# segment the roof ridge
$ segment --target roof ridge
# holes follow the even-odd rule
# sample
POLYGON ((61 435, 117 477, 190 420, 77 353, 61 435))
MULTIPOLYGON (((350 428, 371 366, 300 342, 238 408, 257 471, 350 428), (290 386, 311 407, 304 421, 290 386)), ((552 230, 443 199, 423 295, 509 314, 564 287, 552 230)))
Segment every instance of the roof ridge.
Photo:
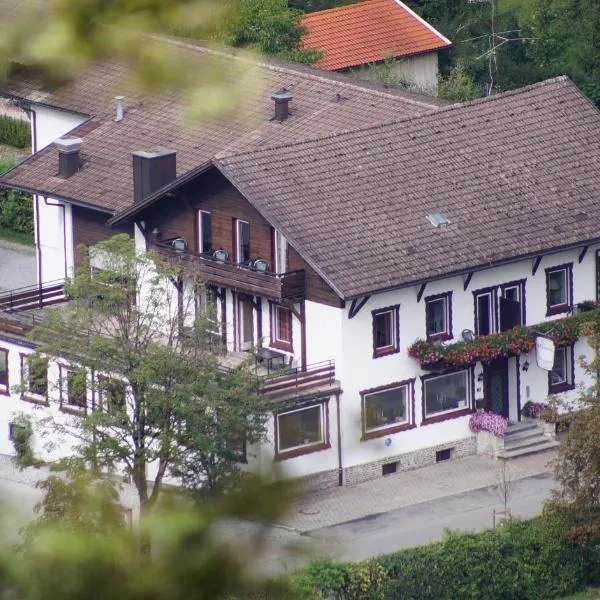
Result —
MULTIPOLYGON (((393 93, 371 88, 367 86, 363 86, 358 83, 347 81, 342 81, 334 77, 329 77, 320 74, 307 72, 301 69, 296 69, 291 66, 283 66, 270 63, 260 59, 253 61, 250 57, 242 56, 237 54, 202 46, 197 46, 172 37, 164 36, 153 36, 174 45, 200 52, 211 54, 225 58, 243 61, 257 65, 262 68, 273 71, 298 75, 312 80, 335 84, 346 89, 356 89, 377 96, 395 99, 400 99, 408 104, 432 108, 439 108, 436 104, 418 100, 402 95, 402 93, 393 93)), ((328 73, 326 71, 314 69, 320 73, 328 73)), ((307 68, 305 64, 303 68, 307 68)))
POLYGON ((437 116, 441 113, 449 112, 458 109, 465 108, 520 94, 548 85, 561 82, 567 82, 573 87, 585 98, 569 78, 565 74, 556 77, 531 84, 522 88, 511 90, 495 95, 440 107, 431 112, 392 120, 368 126, 334 132, 324 136, 319 136, 291 142, 272 145, 239 152, 229 152, 223 151, 215 155, 215 160, 220 163, 223 159, 247 155, 248 156, 270 150, 287 147, 294 147, 322 140, 327 140, 343 136, 385 128, 398 124, 406 123, 437 116))

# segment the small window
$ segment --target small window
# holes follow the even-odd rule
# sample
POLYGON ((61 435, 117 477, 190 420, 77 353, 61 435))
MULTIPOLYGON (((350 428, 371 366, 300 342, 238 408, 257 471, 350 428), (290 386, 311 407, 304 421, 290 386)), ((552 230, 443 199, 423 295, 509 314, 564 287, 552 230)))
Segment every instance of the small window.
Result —
POLYGON ((21 361, 22 398, 26 400, 44 402, 46 402, 48 394, 48 360, 42 357, 32 354, 29 355, 21 354, 21 361))
POLYGON ((306 407, 276 415, 277 433, 277 450, 280 455, 291 452, 295 455, 320 449, 326 444, 325 417, 325 404, 319 404, 306 407))
POLYGON ((547 305, 547 315, 557 314, 568 311, 572 303, 572 263, 568 264, 546 269, 547 305))
POLYGON ((78 413, 85 412, 87 405, 87 396, 86 373, 85 369, 81 367, 70 368, 60 365, 60 409, 68 412, 72 411, 78 413))
POLYGON ((6 349, 0 349, 0 394, 9 395, 9 372, 8 361, 9 351, 6 349))
POLYGON ((442 450, 436 451, 436 463, 442 462, 445 461, 450 460, 452 455, 452 450, 453 449, 449 448, 448 449, 444 449, 442 450))
POLYGON ((561 346, 555 348, 554 364, 552 370, 548 373, 549 381, 549 393, 558 393, 569 390, 574 389, 574 366, 573 355, 574 353, 573 346, 561 346))
POLYGON ((373 357, 375 358, 399 352, 399 305, 385 308, 372 311, 373 327, 373 357))
POLYGON ((274 229, 274 256, 275 272, 280 274, 288 271, 288 243, 284 236, 278 231, 274 229))
POLYGON ((441 339, 446 340, 452 338, 451 311, 451 302, 452 294, 450 292, 443 294, 429 297, 425 299, 426 311, 426 319, 427 337, 431 340, 441 339))
POLYGON ((413 380, 361 392, 363 404, 363 437, 368 438, 395 432, 410 428, 412 421, 413 387, 413 380))
POLYGON ((382 475, 385 476, 389 475, 394 474, 397 472, 397 466, 398 466, 397 462, 393 462, 391 463, 383 464, 382 467, 382 475))
POLYGON ((236 261, 240 264, 247 264, 250 260, 250 242, 249 223, 238 219, 236 222, 236 261))
POLYGON ((210 212, 204 211, 198 211, 198 251, 203 254, 210 253, 213 247, 212 240, 212 217, 210 212))
POLYGON ((431 377, 423 378, 424 416, 424 420, 434 417, 443 416, 452 416, 452 413, 469 410, 471 402, 471 379, 469 369, 431 377))
POLYGON ((271 327, 271 346, 291 352, 293 350, 292 313, 287 307, 275 304, 271 304, 271 311, 272 322, 271 327))
POLYGON ((479 290, 474 292, 475 310, 475 333, 480 336, 489 335, 496 332, 496 302, 497 288, 487 288, 489 289, 479 290))

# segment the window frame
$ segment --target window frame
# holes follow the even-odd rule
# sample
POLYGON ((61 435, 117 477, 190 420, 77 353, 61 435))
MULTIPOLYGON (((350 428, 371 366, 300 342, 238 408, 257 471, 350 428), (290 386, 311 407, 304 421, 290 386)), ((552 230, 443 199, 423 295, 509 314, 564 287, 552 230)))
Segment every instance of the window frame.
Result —
POLYGON ((88 391, 87 372, 84 367, 71 366, 63 364, 59 364, 59 407, 62 412, 78 416, 82 416, 87 414, 88 403, 87 394, 88 391), (69 402, 69 375, 78 369, 83 369, 85 374, 85 405, 76 404, 69 402))
POLYGON ((0 395, 10 396, 10 380, 9 357, 9 349, 5 348, 0 348, 0 352, 5 353, 6 375, 6 383, 0 383, 0 395))
POLYGON ((293 352, 293 314, 290 308, 277 303, 271 302, 270 305, 270 317, 271 347, 289 352, 293 352), (287 317, 290 335, 290 339, 286 340, 279 338, 279 332, 280 318, 279 311, 282 310, 287 311, 288 315, 287 317))
POLYGON ((558 350, 564 351, 563 365, 567 376, 566 380, 556 383, 553 382, 552 377, 553 370, 548 372, 548 394, 556 394, 575 389, 575 367, 574 344, 568 344, 555 347, 555 358, 558 350))
POLYGON ((442 372, 421 376, 421 401, 422 415, 421 425, 426 425, 457 418, 470 414, 474 411, 475 386, 474 373, 474 368, 471 364, 468 368, 447 370, 442 372), (427 417, 426 406, 426 386, 429 381, 460 372, 465 372, 467 379, 467 405, 463 408, 452 409, 435 413, 427 417))
MULTIPOLYGON (((506 290, 510 289, 515 288, 519 290, 519 300, 521 308, 521 327, 526 326, 526 279, 519 279, 521 280, 516 280, 505 283, 500 286, 500 293, 503 298, 506 298, 505 294, 506 290)), ((500 330, 501 324, 499 321, 498 326, 500 330)))
POLYGON ((199 209, 197 212, 197 250, 198 254, 210 254, 213 248, 212 239, 212 214, 210 211, 199 209), (205 239, 206 235, 205 226, 203 222, 205 214, 210 220, 210 230, 208 233, 208 246, 205 250, 205 239))
POLYGON ((96 408, 97 408, 114 418, 118 417, 118 413, 114 412, 108 408, 104 401, 103 394, 103 385, 114 383, 120 384, 123 388, 123 411, 126 415, 127 409, 127 383, 115 377, 111 377, 106 375, 99 374, 95 376, 95 388, 97 392, 97 399, 96 408))
POLYGON ((442 293, 430 296, 425 298, 425 315, 426 333, 427 339, 431 341, 440 340, 444 341, 452 339, 453 335, 452 324, 452 291, 442 293), (444 331, 436 333, 429 333, 430 324, 428 306, 430 303, 444 301, 445 321, 444 331))
POLYGON ((372 336, 373 358, 378 358, 400 352, 399 319, 399 311, 400 305, 398 304, 377 309, 371 310, 372 318, 372 336), (391 339, 392 343, 386 346, 379 347, 376 345, 377 333, 376 318, 387 313, 391 313, 392 317, 391 322, 391 339))
POLYGON ((321 451, 327 449, 331 448, 330 440, 329 421, 329 398, 318 401, 296 406, 287 410, 276 412, 274 414, 274 426, 275 460, 283 460, 321 451), (279 419, 282 416, 300 412, 306 410, 310 410, 318 407, 320 411, 321 427, 321 440, 308 444, 285 449, 281 450, 279 419))
POLYGON ((251 259, 250 229, 250 222, 243 219, 235 218, 235 259, 236 264, 244 265, 248 264, 251 259), (242 260, 242 251, 243 247, 240 233, 240 229, 242 224, 246 225, 248 230, 247 257, 245 260, 242 260))
POLYGON ((573 304, 573 263, 571 262, 546 268, 545 270, 546 280, 546 301, 547 309, 546 316, 550 316, 567 312, 570 310, 573 304), (567 288, 565 291, 565 302, 560 304, 552 305, 550 303, 550 275, 560 270, 565 271, 564 281, 567 288))
POLYGON ((273 259, 272 263, 274 266, 274 272, 277 274, 282 274, 288 272, 289 264, 289 245, 286 238, 277 229, 273 228, 273 259), (282 262, 284 263, 282 267, 282 262))
POLYGON ((476 336, 482 336, 491 335, 497 333, 499 328, 498 307, 498 286, 490 286, 492 287, 483 288, 473 291, 474 307, 474 332, 476 336), (483 334, 479 332, 479 307, 478 298, 481 296, 490 296, 490 332, 483 334))
POLYGON ((362 434, 361 441, 364 441, 412 429, 416 427, 415 420, 415 399, 414 390, 415 378, 395 382, 385 385, 363 390, 359 392, 361 397, 361 414, 362 434), (367 411, 366 406, 368 397, 384 392, 405 387, 406 391, 406 408, 407 420, 401 423, 396 423, 368 429, 367 426, 367 411))
POLYGON ((30 381, 27 361, 34 354, 28 353, 20 353, 21 392, 21 400, 41 405, 48 406, 49 394, 49 381, 48 374, 49 362, 46 358, 47 365, 46 372, 46 390, 45 394, 38 394, 31 391, 29 387, 30 381))

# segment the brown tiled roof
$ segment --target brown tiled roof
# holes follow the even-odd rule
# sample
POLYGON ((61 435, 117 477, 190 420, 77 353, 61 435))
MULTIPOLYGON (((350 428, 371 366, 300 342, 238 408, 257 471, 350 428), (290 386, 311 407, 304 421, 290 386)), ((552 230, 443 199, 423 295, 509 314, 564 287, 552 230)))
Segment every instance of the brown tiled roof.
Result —
POLYGON ((146 99, 130 88, 126 70, 114 64, 97 65, 67 89, 54 93, 46 92, 32 79, 21 79, 3 91, 13 95, 95 116, 92 120, 73 132, 83 138, 83 169, 66 180, 57 177, 57 151, 51 147, 30 158, 0 179, 0 185, 35 191, 113 212, 123 210, 132 203, 133 191, 131 152, 159 145, 176 150, 178 176, 209 160, 219 152, 254 148, 291 142, 356 128, 358 124, 367 126, 403 117, 424 114, 436 109, 443 103, 427 96, 399 93, 354 83, 341 76, 279 62, 262 62, 255 66, 247 60, 178 42, 174 43, 186 57, 210 63, 236 82, 243 72, 254 68, 253 85, 243 87, 244 94, 233 114, 195 124, 185 121, 182 105, 174 95, 166 94, 146 99), (293 94, 289 118, 282 123, 273 121, 274 107, 270 95, 283 86, 293 94), (125 95, 125 119, 117 123, 113 121, 115 93, 125 95))
POLYGON ((316 64, 321 68, 329 70, 343 69, 384 60, 387 56, 404 57, 449 47, 452 43, 423 20, 399 0, 366 0, 355 4, 307 14, 301 21, 308 31, 303 38, 303 47, 320 51, 323 56, 316 64))
POLYGON ((330 282, 341 296, 347 298, 434 278, 570 245, 600 238, 597 224, 600 219, 600 114, 567 78, 558 78, 505 94, 446 109, 425 116, 291 145, 219 158, 216 165, 275 226, 279 227, 303 256, 330 282), (425 216, 433 211, 443 214, 451 223, 443 228, 435 228, 425 216))

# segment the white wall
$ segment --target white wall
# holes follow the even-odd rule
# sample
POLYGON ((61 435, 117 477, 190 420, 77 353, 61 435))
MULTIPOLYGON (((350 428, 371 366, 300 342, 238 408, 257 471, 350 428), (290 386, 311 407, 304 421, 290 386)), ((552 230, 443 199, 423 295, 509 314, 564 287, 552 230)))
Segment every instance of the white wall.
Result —
MULTIPOLYGON (((77 113, 57 109, 32 103, 31 107, 35 112, 35 122, 36 128, 35 135, 37 146, 37 151, 41 150, 58 138, 64 135, 88 119, 87 117, 77 113)), ((32 130, 32 142, 34 136, 32 130)))

